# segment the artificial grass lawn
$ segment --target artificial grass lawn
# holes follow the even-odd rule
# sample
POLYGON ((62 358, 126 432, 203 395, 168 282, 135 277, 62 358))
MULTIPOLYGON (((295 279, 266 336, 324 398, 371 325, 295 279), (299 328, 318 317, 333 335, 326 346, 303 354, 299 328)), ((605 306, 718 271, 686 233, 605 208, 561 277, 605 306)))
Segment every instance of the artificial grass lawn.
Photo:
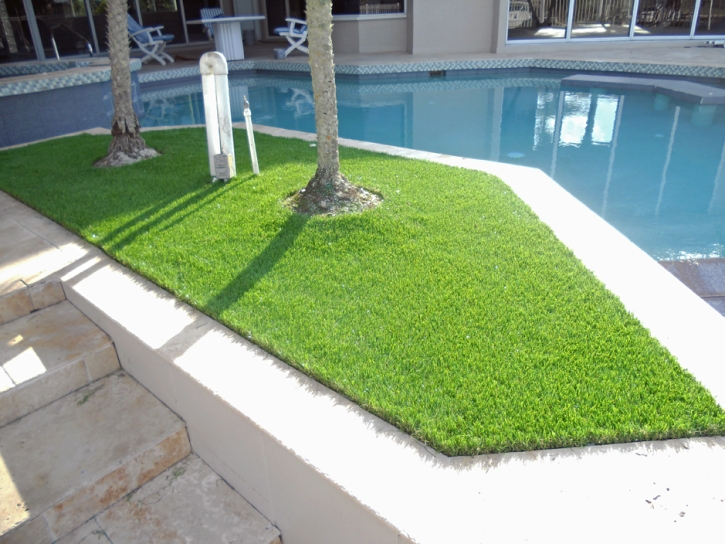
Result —
POLYGON ((235 131, 239 176, 227 184, 210 185, 203 129, 146 133, 146 141, 164 156, 120 169, 98 170, 90 165, 105 153, 108 137, 79 136, 0 153, 0 187, 104 249, 110 255, 310 375, 440 451, 455 455, 715 434, 725 432, 725 415, 712 398, 580 263, 500 180, 478 172, 342 148, 342 169, 351 180, 385 196, 382 206, 362 214, 323 218, 295 215, 280 203, 314 174, 317 151, 304 141, 256 136, 262 175, 251 177, 244 133, 235 131))

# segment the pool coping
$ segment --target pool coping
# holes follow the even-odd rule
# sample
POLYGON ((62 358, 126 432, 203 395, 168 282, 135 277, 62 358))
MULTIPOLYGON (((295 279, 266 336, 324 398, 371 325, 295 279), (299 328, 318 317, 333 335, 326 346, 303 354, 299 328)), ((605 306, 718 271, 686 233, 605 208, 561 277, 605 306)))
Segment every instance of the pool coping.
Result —
MULTIPOLYGON (((712 534, 723 514, 725 438, 712 437, 450 458, 440 454, 292 368, 114 261, 74 236, 73 248, 82 248, 82 255, 60 273, 67 297, 113 338, 123 367, 186 421, 193 449, 282 531, 285 543, 354 543, 460 542, 549 540, 574 541, 598 527, 594 540, 615 538, 624 527, 633 538, 680 538, 712 534)), ((538 169, 341 139, 340 145, 489 172, 502 178, 578 257, 723 405, 725 401, 725 372, 718 340, 725 337, 725 319, 660 265, 538 169)), ((316 135, 257 125, 257 132, 312 141, 316 135)), ((45 227, 33 226, 36 232, 63 230, 47 219, 45 227)))

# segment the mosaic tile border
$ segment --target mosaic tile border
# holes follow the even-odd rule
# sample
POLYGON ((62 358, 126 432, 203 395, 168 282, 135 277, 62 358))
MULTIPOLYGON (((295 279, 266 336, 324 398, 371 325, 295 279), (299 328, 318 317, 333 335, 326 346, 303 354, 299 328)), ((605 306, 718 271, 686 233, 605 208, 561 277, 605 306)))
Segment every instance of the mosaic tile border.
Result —
MULTIPOLYGON (((644 63, 532 59, 523 58, 519 59, 494 59, 459 61, 438 61, 381 65, 336 65, 336 74, 358 76, 426 73, 436 71, 449 71, 536 68, 566 70, 610 72, 714 78, 725 78, 725 68, 717 67, 644 63)), ((41 91, 110 80, 110 70, 106 65, 91 72, 64 74, 4 83, 0 79, 0 97, 41 91)), ((229 61, 229 72, 245 71, 309 73, 309 64, 305 62, 287 62, 258 60, 229 61)), ((17 66, 10 65, 0 66, 0 74, 10 75, 11 70, 23 70, 22 75, 71 70, 92 65, 90 60, 17 66)), ((159 82, 182 78, 195 77, 200 75, 198 66, 138 74, 140 83, 159 82)), ((132 71, 140 70, 141 64, 139 59, 132 59, 132 71)))
POLYGON ((71 69, 74 68, 87 66, 91 64, 90 60, 86 61, 61 61, 24 63, 6 64, 0 65, 0 77, 8 77, 33 74, 37 74, 71 69))
MULTIPOLYGON (((624 62, 582 61, 535 59, 520 58, 522 59, 495 59, 460 61, 436 61, 416 63, 402 63, 383 65, 336 65, 336 74, 353 76, 368 75, 427 73, 433 71, 451 71, 532 68, 610 72, 621 72, 658 75, 669 75, 714 78, 725 78, 725 68, 717 67, 624 62)), ((248 70, 267 72, 285 72, 310 73, 310 64, 299 62, 259 61, 233 61, 229 63, 229 72, 248 70)), ((199 75, 198 66, 182 69, 139 74, 140 82, 145 83, 199 75)))
MULTIPOLYGON (((103 64, 93 67, 93 62, 89 61, 81 61, 57 62, 28 64, 15 66, 9 65, 0 67, 0 72, 11 80, 6 82, 0 79, 0 97, 39 92, 55 89, 108 81, 111 79, 110 68, 109 64, 103 64), (35 77, 18 80, 15 78, 25 76, 31 76, 36 74, 47 74, 47 77, 35 77), (89 71, 90 67, 95 68, 89 71), (3 73, 2 69, 7 69, 3 73)), ((140 70, 142 65, 139 59, 131 59, 130 65, 132 73, 140 70)))

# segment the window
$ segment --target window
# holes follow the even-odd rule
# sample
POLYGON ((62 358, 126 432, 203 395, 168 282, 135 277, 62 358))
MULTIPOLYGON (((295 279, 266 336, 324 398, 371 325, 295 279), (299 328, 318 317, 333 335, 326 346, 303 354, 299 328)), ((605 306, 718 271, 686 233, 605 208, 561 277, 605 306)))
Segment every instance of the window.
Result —
POLYGON ((404 13, 404 0, 333 0, 332 5, 332 11, 333 15, 379 15, 404 13))
POLYGON ((725 35, 725 0, 617 0, 508 0, 508 41, 556 39, 563 40, 592 39, 666 37, 689 37, 720 36, 725 35))

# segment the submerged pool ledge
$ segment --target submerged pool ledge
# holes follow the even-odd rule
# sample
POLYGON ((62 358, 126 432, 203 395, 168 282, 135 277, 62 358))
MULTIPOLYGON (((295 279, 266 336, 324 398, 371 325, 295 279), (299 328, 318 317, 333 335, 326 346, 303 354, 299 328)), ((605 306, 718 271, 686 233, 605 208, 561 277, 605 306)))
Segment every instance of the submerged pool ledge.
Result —
POLYGON ((656 93, 668 96, 688 102, 701 105, 718 105, 725 104, 725 90, 720 88, 687 81, 667 80, 652 78, 616 76, 591 75, 577 75, 566 77, 561 80, 562 86, 581 87, 589 89, 594 88, 637 90, 656 93))
MULTIPOLYGON (((442 455, 294 369, 110 259, 98 250, 0 192, 0 212, 28 226, 70 258, 58 271, 68 299, 112 337, 124 368, 186 421, 193 450, 281 530, 285 544, 385 544, 478 542, 578 542, 596 526, 594 541, 616 541, 626 528, 629 540, 689 541, 717 534, 725 508, 725 440, 721 437, 684 439, 452 458, 442 455)), ((724 406, 725 402, 725 367, 721 350, 725 319, 661 266, 539 170, 343 139, 340 145, 493 173, 502 178, 585 264, 724 406)), ((258 131, 276 136, 314 141, 314 134, 257 126, 258 131)))

